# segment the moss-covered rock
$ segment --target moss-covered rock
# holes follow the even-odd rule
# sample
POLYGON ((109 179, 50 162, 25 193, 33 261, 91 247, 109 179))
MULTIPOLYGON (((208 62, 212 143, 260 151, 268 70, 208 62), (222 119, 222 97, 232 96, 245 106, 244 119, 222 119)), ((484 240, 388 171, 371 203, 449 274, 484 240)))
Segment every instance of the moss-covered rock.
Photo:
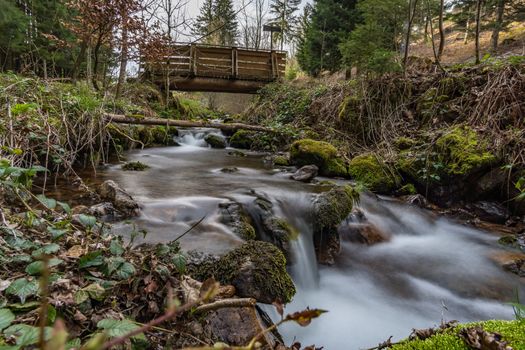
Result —
POLYGON ((226 148, 226 143, 225 139, 221 136, 216 134, 208 134, 204 139, 206 143, 212 147, 213 148, 217 148, 219 149, 226 148))
POLYGON ((475 131, 468 127, 457 126, 447 132, 436 141, 438 156, 444 165, 446 163, 445 171, 450 175, 467 175, 480 169, 485 168, 495 163, 498 158, 487 149, 487 144, 483 142, 475 131))
POLYGON ((320 174, 326 176, 331 176, 346 177, 348 173, 346 166, 343 160, 337 157, 337 149, 329 143, 321 141, 317 141, 310 139, 303 139, 295 142, 291 145, 290 154, 290 162, 296 166, 315 165, 320 169, 320 174))
POLYGON ((366 186, 366 187, 372 191, 382 193, 388 193, 394 190, 401 181, 399 177, 395 174, 374 154, 365 154, 352 158, 349 165, 349 173, 352 178, 366 186))
POLYGON ((234 233, 245 240, 252 240, 256 239, 256 232, 252 224, 249 215, 245 211, 241 204, 234 202, 228 202, 219 204, 220 215, 220 219, 222 223, 230 227, 234 233))
POLYGON ((288 166, 290 163, 289 159, 287 157, 280 155, 273 157, 273 164, 276 166, 288 166))
POLYGON ((457 325, 459 326, 444 331, 424 340, 415 340, 403 342, 392 346, 392 350, 433 350, 437 349, 456 350, 468 350, 471 348, 457 335, 462 328, 481 326, 484 331, 493 333, 497 333, 502 336, 502 340, 507 342, 514 349, 525 349, 525 320, 508 321, 496 320, 487 321, 457 325))
POLYGON ((249 149, 252 147, 253 141, 254 133, 249 131, 243 130, 239 130, 230 138, 229 143, 231 147, 243 149, 249 149))
POLYGON ((298 166, 311 165, 311 164, 316 165, 320 168, 324 167, 330 159, 336 158, 337 154, 337 149, 332 145, 326 142, 309 139, 303 139, 295 142, 291 145, 290 154, 290 159, 291 163, 298 166))
POLYGON ((328 191, 318 195, 314 202, 314 244, 319 262, 325 264, 331 265, 335 262, 335 258, 340 250, 340 239, 337 228, 342 221, 351 213, 354 203, 359 200, 359 194, 349 185, 343 186, 334 186, 328 191))
POLYGON ((333 177, 348 177, 348 171, 347 167, 345 163, 342 159, 336 158, 334 159, 330 159, 322 170, 322 174, 326 176, 333 177))
POLYGON ((129 171, 143 171, 151 167, 147 166, 149 165, 143 163, 139 161, 136 161, 132 162, 128 162, 121 166, 122 170, 129 171))
POLYGON ((474 188, 478 181, 490 167, 496 165, 498 161, 497 157, 489 150, 488 142, 480 137, 476 131, 467 126, 456 126, 447 130, 431 144, 423 145, 399 152, 396 163, 396 167, 406 180, 413 182, 419 190, 428 193, 430 199, 439 203, 447 205, 454 201, 477 192, 474 188))
POLYGON ((285 257, 281 251, 271 243, 259 241, 250 241, 228 253, 219 259, 214 272, 215 278, 224 284, 232 284, 236 289, 238 296, 245 297, 254 297, 258 302, 271 303, 278 299, 285 303, 290 302, 295 294, 296 290, 292 280, 286 269, 286 261, 285 257))

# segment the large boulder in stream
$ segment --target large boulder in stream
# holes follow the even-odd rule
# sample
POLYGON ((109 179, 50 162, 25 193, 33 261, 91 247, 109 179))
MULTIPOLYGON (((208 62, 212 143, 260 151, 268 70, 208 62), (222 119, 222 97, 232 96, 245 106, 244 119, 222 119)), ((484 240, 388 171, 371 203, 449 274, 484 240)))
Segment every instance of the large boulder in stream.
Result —
POLYGON ((117 210, 125 216, 133 216, 137 215, 139 210, 139 206, 137 202, 123 189, 115 182, 112 180, 106 180, 99 186, 98 191, 101 198, 108 201, 112 203, 115 209, 117 210))
POLYGON ((317 255, 318 263, 330 265, 335 264, 335 258, 338 254, 340 250, 340 238, 338 232, 338 227, 342 221, 346 219, 352 211, 353 205, 359 198, 358 193, 349 185, 343 186, 334 186, 331 190, 317 195, 314 201, 314 245, 317 255))
POLYGON ((206 143, 212 147, 212 148, 216 148, 221 149, 226 148, 227 144, 226 145, 226 141, 222 136, 215 134, 208 134, 204 139, 206 143))
POLYGON ((303 139, 295 142, 291 145, 290 154, 290 162, 294 165, 298 166, 315 165, 319 168, 319 173, 324 176, 343 177, 348 177, 348 171, 344 162, 337 154, 337 149, 329 143, 310 139, 303 139))
POLYGON ((194 277, 202 280, 213 277, 223 284, 233 285, 236 290, 236 294, 241 297, 251 297, 262 303, 271 303, 278 300, 284 303, 290 302, 296 291, 294 284, 286 269, 286 259, 283 253, 271 243, 259 241, 249 241, 226 254, 218 259, 212 257, 210 261, 203 261, 197 264, 192 264, 190 272, 194 277))
POLYGON ((298 232, 286 219, 276 216, 274 211, 273 204, 270 200, 259 194, 255 194, 256 198, 250 206, 250 213, 257 227, 258 239, 269 242, 279 248, 285 255, 288 260, 290 260, 292 256, 290 249, 290 240, 297 238, 298 232))
POLYGON ((254 228, 251 223, 251 219, 244 209, 241 204, 234 202, 229 202, 225 203, 219 203, 220 221, 224 224, 230 227, 234 233, 245 240, 252 240, 256 238, 256 233, 254 228))
POLYGON ((231 147, 243 149, 249 149, 252 147, 254 140, 254 134, 256 133, 245 130, 239 130, 230 138, 229 143, 231 147))

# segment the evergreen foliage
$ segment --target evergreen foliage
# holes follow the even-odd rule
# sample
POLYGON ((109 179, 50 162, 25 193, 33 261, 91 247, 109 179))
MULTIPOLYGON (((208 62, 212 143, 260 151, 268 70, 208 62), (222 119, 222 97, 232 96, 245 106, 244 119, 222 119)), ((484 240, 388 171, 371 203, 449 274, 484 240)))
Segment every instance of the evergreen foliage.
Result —
POLYGON ((357 0, 315 0, 313 6, 310 22, 306 30, 305 36, 298 50, 298 61, 302 69, 312 75, 316 75, 325 70, 331 71, 335 71, 341 68, 342 58, 339 46, 342 41, 355 27, 360 22, 361 17, 356 8, 357 0))
POLYGON ((193 34, 201 41, 208 44, 231 46, 235 46, 238 34, 238 23, 236 19, 236 14, 234 10, 232 0, 205 0, 200 10, 200 13, 196 20, 196 23, 193 29, 193 34))
POLYGON ((296 14, 299 8, 301 0, 273 0, 270 6, 270 13, 274 16, 273 21, 281 28, 281 33, 276 33, 276 39, 280 40, 280 47, 283 51, 285 42, 291 42, 295 37, 299 19, 296 14))

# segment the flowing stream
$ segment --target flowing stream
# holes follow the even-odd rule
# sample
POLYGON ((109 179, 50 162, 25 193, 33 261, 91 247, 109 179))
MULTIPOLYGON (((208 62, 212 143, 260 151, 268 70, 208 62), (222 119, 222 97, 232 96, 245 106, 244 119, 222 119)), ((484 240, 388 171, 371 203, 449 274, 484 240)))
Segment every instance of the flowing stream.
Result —
MULTIPOLYGON (((429 212, 389 199, 363 195, 359 207, 372 225, 389 237, 389 241, 370 246, 350 242, 344 234, 346 228, 361 224, 351 217, 341 224, 342 250, 334 266, 318 266, 312 245, 311 212, 313 194, 324 190, 320 186, 291 181, 288 172, 273 168, 261 154, 247 152, 245 157, 230 155, 231 149, 210 149, 203 140, 208 133, 219 133, 211 129, 192 129, 181 132, 177 140, 182 146, 157 148, 128 152, 127 158, 148 164, 151 168, 143 172, 125 172, 115 165, 102 172, 101 177, 115 180, 141 203, 143 208, 138 219, 115 225, 124 236, 143 229, 148 232, 145 237, 138 235, 137 241, 169 242, 204 217, 202 223, 181 239, 182 248, 221 254, 242 243, 241 239, 219 221, 219 204, 233 200, 249 205, 256 195, 271 199, 277 216, 285 217, 301 234, 291 244, 293 255, 290 271, 298 289, 294 301, 286 307, 286 312, 293 312, 309 306, 330 311, 304 329, 295 325, 283 325, 281 332, 288 343, 296 339, 304 345, 316 344, 328 350, 370 348, 391 336, 398 340, 407 336, 411 329, 439 324, 440 319, 466 321, 498 318, 513 319, 512 308, 504 303, 513 300, 518 292, 524 298, 524 281, 505 271, 490 259, 498 249, 497 236, 470 228, 436 216, 429 212)), ((276 314, 269 306, 266 311, 274 318, 276 314)))

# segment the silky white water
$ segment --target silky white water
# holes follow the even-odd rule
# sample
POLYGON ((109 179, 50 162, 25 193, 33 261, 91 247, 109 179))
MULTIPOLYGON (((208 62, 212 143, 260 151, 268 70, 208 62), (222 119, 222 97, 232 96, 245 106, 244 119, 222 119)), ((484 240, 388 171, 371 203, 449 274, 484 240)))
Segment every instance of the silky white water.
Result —
MULTIPOLYGON (((513 300, 518 292, 525 301, 524 281, 505 271, 491 260, 491 256, 502 249, 497 243, 497 236, 470 228, 436 216, 431 213, 408 205, 364 195, 359 205, 370 222, 391 240, 371 246, 353 243, 342 237, 342 250, 334 266, 318 266, 312 243, 312 198, 323 188, 290 180, 288 172, 276 169, 259 154, 247 152, 246 158, 229 155, 230 149, 219 150, 208 148, 204 140, 205 134, 218 131, 207 129, 181 131, 178 140, 180 147, 151 148, 127 153, 128 160, 140 160, 151 167, 143 172, 123 172, 115 165, 101 175, 115 180, 132 194, 142 205, 141 216, 121 226, 124 236, 131 226, 147 230, 149 235, 139 239, 151 242, 169 242, 204 217, 203 222, 181 240, 182 249, 193 249, 221 254, 241 244, 242 240, 219 221, 218 204, 233 200, 249 205, 258 194, 272 201, 276 215, 287 219, 299 232, 299 238, 291 242, 292 256, 290 270, 298 291, 292 303, 285 308, 288 313, 308 307, 329 310, 305 329, 289 323, 280 329, 287 343, 297 340, 304 345, 316 344, 330 350, 370 348, 393 335, 395 341, 407 336, 412 328, 429 327, 440 323, 441 319, 465 321, 513 317, 512 308, 505 303, 513 300), (225 173, 220 170, 226 167, 238 168, 235 173, 225 173)), ((277 319, 272 306, 265 306, 270 315, 277 319)), ((341 225, 357 225, 349 220, 341 225)))

